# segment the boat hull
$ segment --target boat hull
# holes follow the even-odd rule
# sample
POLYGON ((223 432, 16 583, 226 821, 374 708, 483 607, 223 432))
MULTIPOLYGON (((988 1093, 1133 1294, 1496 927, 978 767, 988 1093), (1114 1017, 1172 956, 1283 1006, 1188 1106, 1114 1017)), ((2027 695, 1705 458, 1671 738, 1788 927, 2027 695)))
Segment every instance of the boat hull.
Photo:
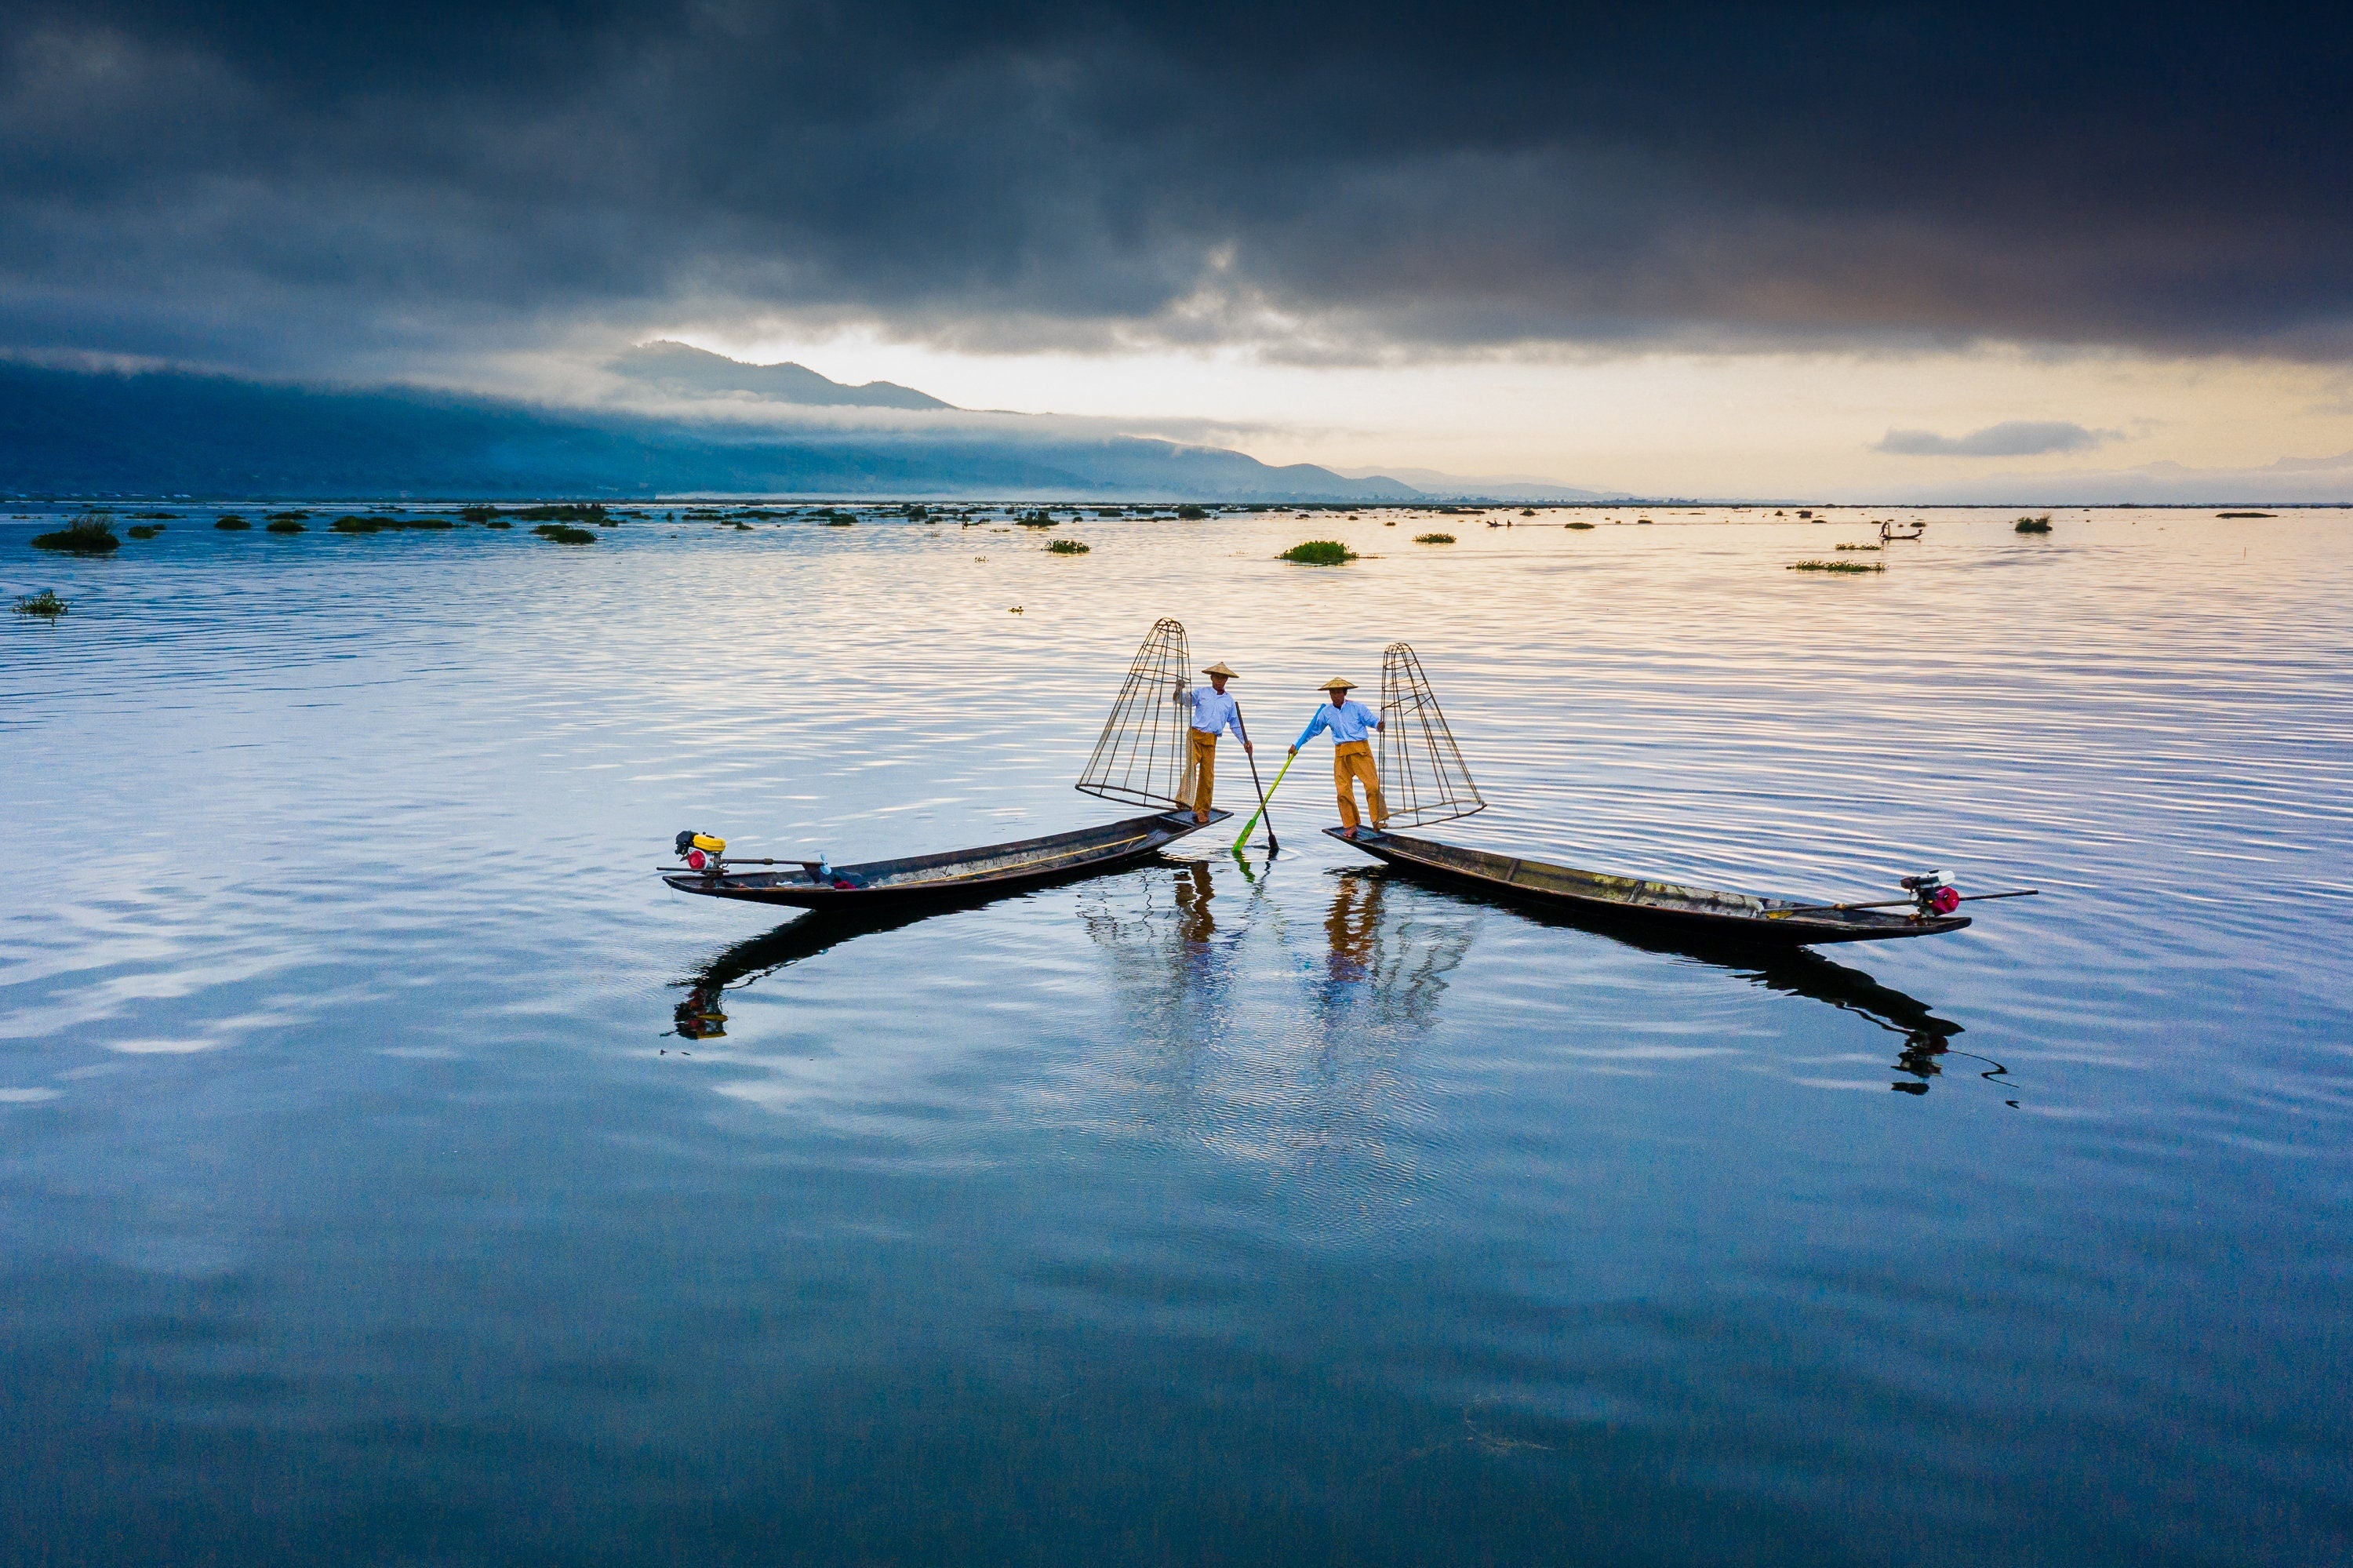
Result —
POLYGON ((813 863, 798 870, 755 872, 723 869, 716 874, 681 871, 664 874, 665 884, 681 892, 753 903, 871 915, 902 907, 982 901, 1021 888, 1093 875, 1134 863, 1200 829, 1230 820, 1231 812, 1212 811, 1207 823, 1196 823, 1190 811, 1167 811, 1025 841, 835 868, 836 885, 818 882, 813 863))
MULTIPOLYGON (((1382 832, 1340 841, 1419 877, 1565 913, 1598 927, 1617 926, 1720 945, 1774 948, 1912 938, 1958 930, 1972 924, 1967 916, 1922 916, 1881 911, 1805 909, 1796 902, 1713 891, 1588 871, 1382 832)), ((1324 831, 1340 839, 1337 828, 1324 831)))

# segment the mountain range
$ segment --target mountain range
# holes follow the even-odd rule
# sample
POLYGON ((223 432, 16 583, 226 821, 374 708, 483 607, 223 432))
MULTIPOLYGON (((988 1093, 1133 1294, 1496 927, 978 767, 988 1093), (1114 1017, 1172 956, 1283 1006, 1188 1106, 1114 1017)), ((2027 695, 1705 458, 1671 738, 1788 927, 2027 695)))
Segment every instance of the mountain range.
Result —
POLYGON ((918 391, 884 382, 845 387, 797 365, 747 366, 681 344, 652 344, 624 355, 610 367, 630 383, 689 395, 661 413, 565 406, 400 387, 327 387, 176 371, 88 371, 0 361, 0 493, 20 495, 362 496, 649 496, 657 494, 966 495, 1293 502, 1411 502, 1418 490, 1383 476, 1351 479, 1314 464, 1269 465, 1239 451, 1138 437, 1071 435, 1068 423, 1033 416, 962 414, 918 391), (697 416, 696 398, 739 414, 749 400, 787 420, 793 407, 872 408, 895 411, 871 429, 697 416))

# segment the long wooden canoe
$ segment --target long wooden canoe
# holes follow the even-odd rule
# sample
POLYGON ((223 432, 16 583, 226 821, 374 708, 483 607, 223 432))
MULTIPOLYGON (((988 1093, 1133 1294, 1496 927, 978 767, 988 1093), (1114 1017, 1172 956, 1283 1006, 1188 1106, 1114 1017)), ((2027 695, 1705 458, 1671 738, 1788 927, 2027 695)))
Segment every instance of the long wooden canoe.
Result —
POLYGON ((876 912, 894 906, 976 901, 1032 885, 1097 874, 1134 863, 1198 830, 1231 819, 1221 810, 1198 824, 1189 811, 1167 811, 1029 840, 833 868, 830 880, 819 880, 819 863, 811 860, 792 870, 756 871, 722 866, 714 873, 677 868, 664 873, 665 884, 682 892, 723 898, 823 910, 876 912))
MULTIPOLYGON (((1386 832, 1366 832, 1342 842, 1409 873, 1520 902, 1571 912, 1597 923, 1619 923, 1728 944, 1786 947, 1910 938, 1958 930, 1973 923, 1967 916, 1924 916, 1880 910, 1829 909, 1795 901, 1715 891, 1584 870, 1386 832)), ((1338 839, 1339 828, 1324 831, 1338 839)))

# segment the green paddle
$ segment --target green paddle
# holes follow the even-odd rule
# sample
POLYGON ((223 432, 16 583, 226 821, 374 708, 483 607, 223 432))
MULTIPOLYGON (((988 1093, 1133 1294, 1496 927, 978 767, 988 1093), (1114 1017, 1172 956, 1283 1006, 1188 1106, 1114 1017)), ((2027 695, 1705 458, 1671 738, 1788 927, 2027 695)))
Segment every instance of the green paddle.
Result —
MULTIPOLYGON (((1293 751, 1279 770, 1272 784, 1262 792, 1260 808, 1248 821, 1232 846, 1237 852, 1240 850, 1266 809, 1266 802, 1279 787, 1297 754, 1293 751)), ((1271 841, 1271 830, 1270 826, 1270 837, 1271 841)))

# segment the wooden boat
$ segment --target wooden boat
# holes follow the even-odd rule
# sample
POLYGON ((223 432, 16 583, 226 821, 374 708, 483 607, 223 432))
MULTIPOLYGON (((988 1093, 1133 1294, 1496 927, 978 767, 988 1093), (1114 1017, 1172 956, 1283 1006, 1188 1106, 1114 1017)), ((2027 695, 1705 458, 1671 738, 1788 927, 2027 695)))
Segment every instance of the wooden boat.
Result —
POLYGON ((1103 873, 1134 863, 1203 827, 1230 820, 1231 812, 1212 810, 1207 822, 1197 823, 1190 811, 1171 811, 1140 816, 1043 837, 921 856, 832 867, 830 878, 820 878, 820 861, 801 862, 792 870, 754 871, 715 861, 712 869, 665 868, 663 879, 669 886, 687 893, 750 902, 844 912, 877 913, 897 906, 976 902, 1030 886, 1103 873))
MULTIPOLYGON (((1592 921, 1730 945, 1787 947, 1919 937, 1957 930, 1972 924, 1968 916, 1829 906, 1697 888, 1583 870, 1388 832, 1366 832, 1343 842, 1410 874, 1518 902, 1568 912, 1592 921)), ((1324 831, 1338 839, 1339 828, 1324 831)))
POLYGON ((1882 542, 1917 540, 1925 536, 1925 521, 1910 520, 1900 524, 1893 521, 1882 521, 1879 524, 1879 536, 1882 542))

